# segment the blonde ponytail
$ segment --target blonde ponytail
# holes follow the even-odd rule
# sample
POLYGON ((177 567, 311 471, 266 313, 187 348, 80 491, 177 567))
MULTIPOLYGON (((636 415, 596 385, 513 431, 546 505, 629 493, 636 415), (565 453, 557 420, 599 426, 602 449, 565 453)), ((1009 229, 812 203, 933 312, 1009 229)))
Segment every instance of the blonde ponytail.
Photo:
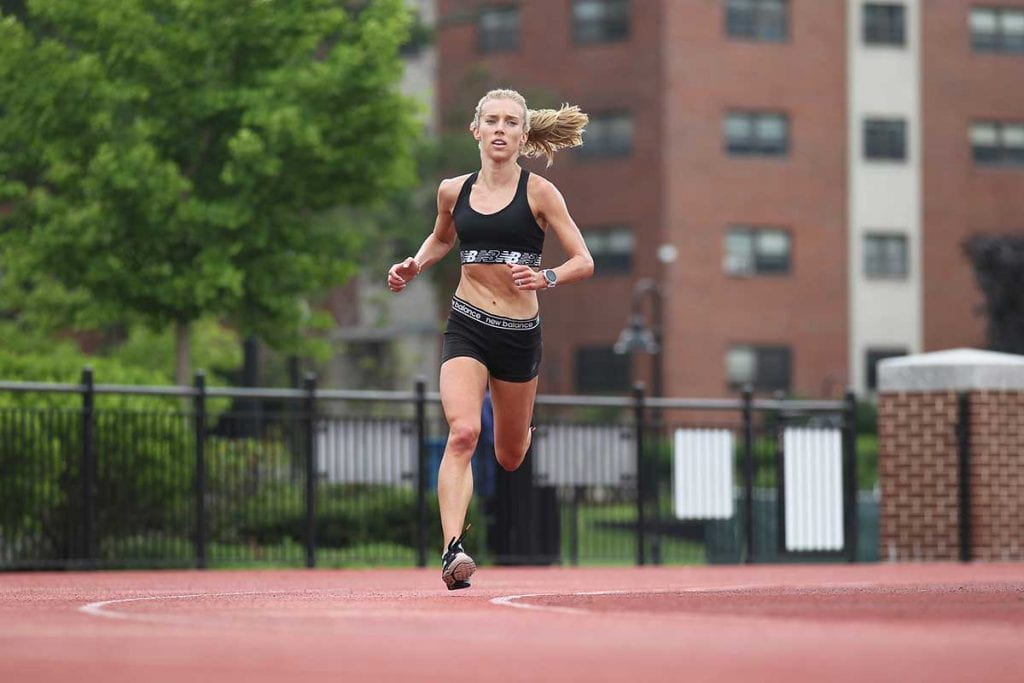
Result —
POLYGON ((527 141, 523 149, 523 154, 528 157, 538 157, 544 155, 547 159, 547 167, 552 166, 554 154, 557 150, 583 145, 582 134, 589 119, 588 115, 579 110, 578 106, 565 104, 558 110, 549 109, 529 110, 528 115, 529 125, 527 141))
POLYGON ((525 98, 515 90, 507 89, 490 90, 479 101, 470 127, 474 130, 478 128, 483 105, 488 101, 494 99, 510 99, 520 105, 523 109, 525 120, 524 130, 527 134, 527 142, 523 145, 522 155, 529 157, 546 156, 548 168, 552 165, 555 151, 583 144, 582 136, 589 117, 576 106, 566 104, 557 110, 550 109, 532 110, 527 109, 525 98))

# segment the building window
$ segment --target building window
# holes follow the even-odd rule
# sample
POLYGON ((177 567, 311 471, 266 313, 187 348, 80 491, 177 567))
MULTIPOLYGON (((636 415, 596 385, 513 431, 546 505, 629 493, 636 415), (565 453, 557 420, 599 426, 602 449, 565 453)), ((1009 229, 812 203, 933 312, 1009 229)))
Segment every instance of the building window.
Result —
POLYGON ((576 149, 578 156, 585 159, 629 156, 632 152, 633 134, 633 123, 632 116, 627 113, 606 113, 591 116, 583 135, 584 144, 576 149))
POLYGON ((775 112, 751 112, 733 111, 726 114, 723 123, 726 150, 730 155, 743 156, 782 156, 788 154, 789 123, 787 115, 775 112))
POLYGON ((586 230, 584 233, 585 241, 594 260, 595 275, 619 274, 628 273, 632 270, 632 259, 634 248, 634 237, 631 229, 624 227, 615 227, 586 230))
POLYGON ((864 123, 864 157, 869 160, 898 161, 907 159, 907 126, 906 121, 899 119, 866 119, 864 123))
POLYGON ((908 274, 908 245, 906 236, 898 233, 872 233, 864 236, 864 268, 865 276, 873 278, 881 278, 904 279, 908 274))
POLYGON ((583 394, 596 394, 621 393, 629 391, 631 374, 631 354, 616 354, 611 346, 578 347, 575 358, 575 380, 577 392, 583 394))
POLYGON ((969 21, 973 49, 978 52, 1012 53, 1024 54, 1024 8, 979 7, 971 10, 969 21))
POLYGON ((787 274, 790 270, 791 239, 788 231, 780 229, 757 228, 738 226, 729 229, 725 238, 725 255, 723 269, 729 275, 737 276, 772 275, 787 274))
POLYGON ((788 0, 728 0, 726 7, 726 34, 731 37, 752 40, 778 42, 785 41, 788 36, 788 0))
POLYGON ((901 4, 866 3, 864 7, 863 22, 863 40, 866 45, 880 45, 903 46, 905 42, 905 7, 901 4))
POLYGON ((478 22, 478 48, 480 52, 488 53, 518 50, 519 45, 520 27, 520 13, 518 7, 509 6, 487 7, 480 10, 478 22))
POLYGON ((573 39, 578 44, 614 42, 628 39, 630 31, 630 0, 574 0, 572 7, 573 31, 573 39))
POLYGON ((791 350, 784 346, 733 346, 728 350, 726 358, 726 371, 728 384, 731 389, 741 389, 749 384, 755 391, 789 391, 791 387, 791 350))
POLYGON ((873 392, 877 389, 877 365, 882 359, 905 356, 907 355, 907 350, 902 348, 897 349, 893 348, 887 348, 883 349, 867 349, 866 354, 865 370, 866 372, 866 389, 873 392))
POLYGON ((974 122, 971 127, 970 136, 973 158, 976 164, 991 165, 1024 165, 1024 123, 1014 122, 974 122))

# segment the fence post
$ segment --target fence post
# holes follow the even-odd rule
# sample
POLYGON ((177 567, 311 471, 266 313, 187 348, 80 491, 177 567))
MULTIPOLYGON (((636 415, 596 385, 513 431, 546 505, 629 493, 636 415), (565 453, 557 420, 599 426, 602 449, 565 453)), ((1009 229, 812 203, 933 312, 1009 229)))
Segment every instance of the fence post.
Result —
POLYGON ((857 561, 859 525, 858 521, 859 505, 858 501, 857 460, 856 444, 857 436, 857 406, 855 394, 852 390, 848 390, 845 395, 845 402, 843 426, 844 488, 844 516, 845 550, 846 560, 851 563, 857 561))
POLYGON ((417 440, 416 445, 417 480, 417 493, 416 497, 417 513, 416 541, 417 545, 417 566, 424 568, 427 564, 426 549, 427 539, 426 500, 427 474, 426 425, 426 384, 423 378, 418 378, 415 383, 415 412, 417 440))
POLYGON ((754 523, 753 494, 755 473, 753 423, 753 394, 752 389, 749 385, 743 388, 742 397, 743 441, 744 467, 744 529, 746 549, 744 562, 749 564, 754 562, 754 523))
POLYGON ((203 569, 207 567, 206 547, 207 543, 206 514, 205 507, 206 485, 205 450, 206 430, 206 392, 205 375, 203 371, 195 372, 194 383, 195 390, 194 403, 195 472, 194 484, 195 510, 196 519, 195 540, 196 568, 203 569))
POLYGON ((637 511, 637 564, 643 566, 646 561, 646 537, 645 502, 646 484, 643 435, 645 418, 644 387, 643 383, 639 382, 633 386, 634 407, 636 430, 636 453, 637 511))
POLYGON ((648 495, 651 500, 652 505, 650 509, 651 524, 650 545, 650 558, 653 565, 662 565, 662 550, 660 502, 661 498, 661 481, 658 469, 663 428, 660 409, 653 409, 652 414, 652 439, 649 440, 653 446, 649 446, 652 450, 652 456, 647 458, 648 475, 647 480, 648 495))
POLYGON ((577 485, 573 487, 573 494, 571 512, 572 523, 570 527, 570 564, 573 566, 579 566, 579 510, 580 502, 583 496, 584 490, 583 486, 577 485))
POLYGON ((92 566, 95 559, 95 550, 94 541, 96 514, 95 488, 96 484, 95 431, 95 395, 93 370, 91 366, 87 366, 83 369, 82 378, 83 391, 82 395, 83 403, 81 480, 82 490, 82 533, 81 552, 82 558, 87 566, 92 566))
POLYGON ((972 554, 972 547, 971 478, 971 445, 970 441, 971 419, 971 404, 969 392, 960 392, 958 398, 958 422, 957 426, 958 446, 958 471, 959 489, 958 493, 959 517, 959 558, 961 562, 970 562, 972 554))
POLYGON ((306 540, 306 566, 310 568, 315 567, 316 561, 316 464, 315 460, 316 402, 316 373, 309 373, 304 378, 303 387, 306 393, 304 401, 305 423, 305 464, 306 540))

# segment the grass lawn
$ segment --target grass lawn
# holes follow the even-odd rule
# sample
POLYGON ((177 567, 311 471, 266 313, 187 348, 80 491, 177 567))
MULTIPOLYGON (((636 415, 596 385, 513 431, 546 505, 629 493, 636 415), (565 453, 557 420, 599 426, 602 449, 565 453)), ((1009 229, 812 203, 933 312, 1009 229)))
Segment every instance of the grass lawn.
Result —
MULTIPOLYGON (((636 535, 633 526, 636 520, 636 506, 628 503, 581 505, 578 510, 578 557, 580 565, 631 565, 636 563, 636 535)), ((664 535, 660 537, 661 562, 676 564, 703 564, 707 561, 704 543, 664 535)), ((572 511, 567 505, 562 508, 562 558, 564 564, 571 564, 572 552, 572 511)), ((648 543, 647 562, 651 561, 650 543, 653 535, 648 532, 648 543)))

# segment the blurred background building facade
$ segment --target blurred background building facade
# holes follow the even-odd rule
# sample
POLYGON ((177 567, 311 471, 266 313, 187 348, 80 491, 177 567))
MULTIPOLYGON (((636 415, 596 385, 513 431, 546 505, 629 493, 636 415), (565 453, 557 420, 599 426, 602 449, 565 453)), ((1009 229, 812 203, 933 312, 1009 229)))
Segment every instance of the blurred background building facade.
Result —
MULTIPOLYGON (((331 334, 333 354, 322 370, 324 384, 335 387, 408 389, 412 378, 424 377, 435 390, 438 384, 438 365, 441 349, 441 322, 437 289, 425 278, 413 282, 399 298, 389 293, 385 285, 386 268, 365 269, 345 285, 330 292, 326 302, 336 324, 331 334)), ((435 137, 439 130, 436 96, 437 70, 437 50, 430 38, 430 31, 437 23, 436 0, 406 0, 406 4, 415 19, 411 37, 402 50, 404 70, 400 87, 403 93, 416 101, 421 109, 425 133, 435 137)), ((425 213, 421 218, 421 232, 424 237, 433 226, 433 216, 425 213)))
MULTIPOLYGON (((637 378, 662 387, 666 395, 725 396, 749 381, 761 392, 780 391, 808 397, 837 396, 848 385, 861 392, 873 389, 875 361, 893 355, 984 343, 982 297, 960 243, 973 232, 1024 230, 1024 67, 1024 0, 995 0, 982 6, 965 0, 518 0, 436 0, 437 118, 443 128, 467 129, 476 100, 491 87, 514 87, 536 108, 575 102, 592 116, 583 148, 558 155, 554 166, 524 162, 559 186, 596 259, 597 274, 584 285, 542 294, 545 345, 541 392, 619 392, 637 378), (654 325, 661 305, 661 371, 648 354, 617 354, 613 348, 632 312, 654 325), (652 279, 655 297, 636 297, 634 285, 652 279)), ((554 265, 563 257, 551 238, 544 263, 554 265)))

